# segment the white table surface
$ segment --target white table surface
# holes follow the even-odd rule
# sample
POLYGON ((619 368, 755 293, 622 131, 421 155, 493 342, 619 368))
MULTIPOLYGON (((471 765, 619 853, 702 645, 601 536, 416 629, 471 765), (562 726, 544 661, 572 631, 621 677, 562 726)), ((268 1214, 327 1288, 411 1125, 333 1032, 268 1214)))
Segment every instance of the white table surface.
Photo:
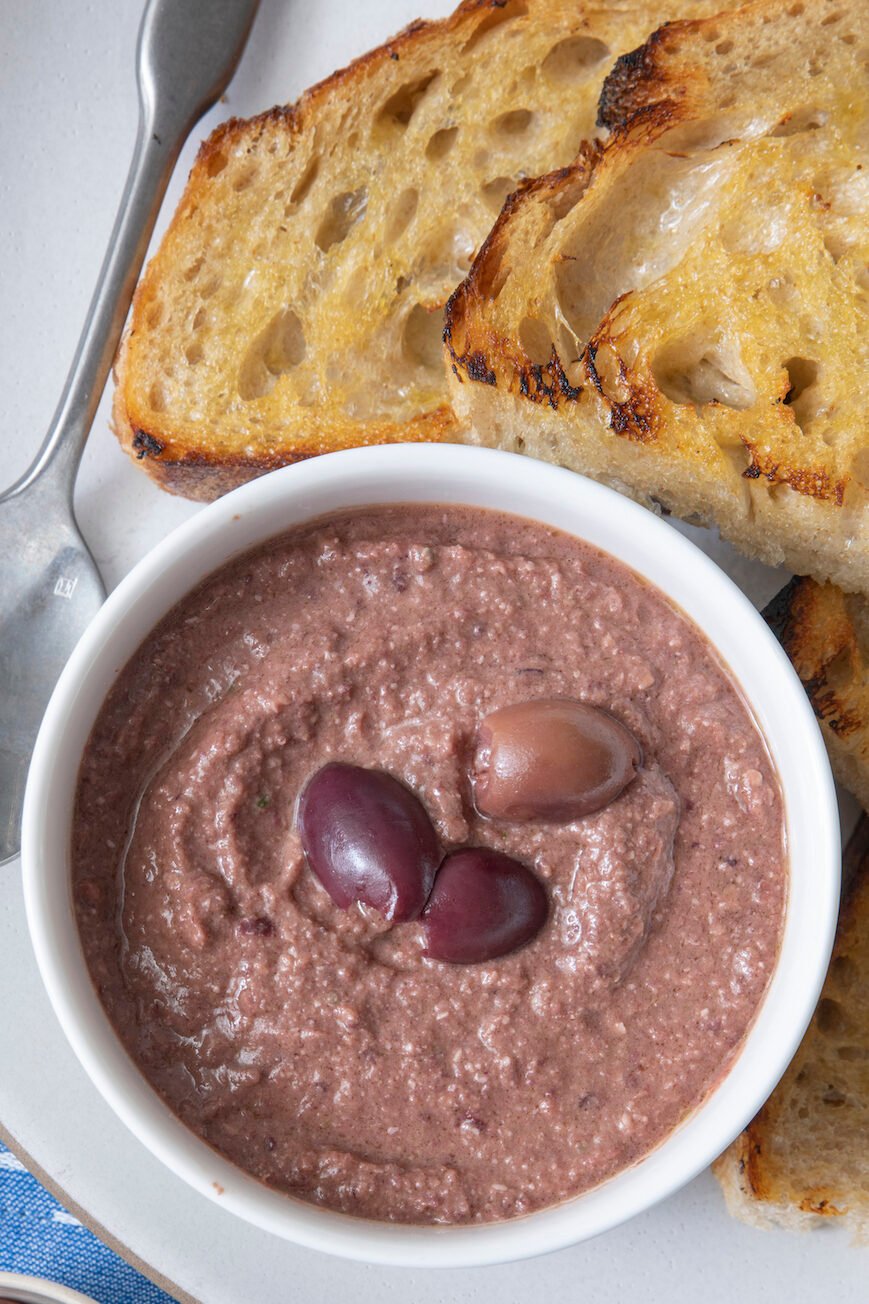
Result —
MULTIPOLYGON (((0 870, 0 1127, 67 1199, 152 1271, 206 1304, 236 1304, 353 1299, 358 1304, 514 1303, 530 1299, 725 1304, 744 1296, 759 1304, 816 1300, 832 1293, 837 1304, 863 1304, 869 1294, 866 1259, 837 1228, 801 1235, 754 1232, 728 1219, 715 1181, 707 1173, 658 1208, 594 1242, 525 1264, 469 1271, 419 1272, 353 1265, 299 1249, 245 1226, 174 1178, 136 1142, 101 1101, 68 1048, 42 991, 27 937, 17 863, 0 870)), ((134 138, 136 115, 132 62, 141 0, 0 0, 0 382, 5 408, 0 431, 0 485, 23 471, 40 441, 60 392, 106 244, 134 138)), ((200 135, 226 115, 247 114, 285 100, 417 15, 416 0, 264 0, 251 41, 226 103, 212 112, 186 148, 163 211, 172 211, 200 135)), ((120 453, 108 429, 105 397, 85 454, 75 497, 80 523, 110 588, 154 542, 199 508, 161 493, 120 453)), ((763 604, 785 576, 741 561, 703 532, 689 531, 763 604)), ((425 0, 429 15, 447 13, 449 0, 425 0)))

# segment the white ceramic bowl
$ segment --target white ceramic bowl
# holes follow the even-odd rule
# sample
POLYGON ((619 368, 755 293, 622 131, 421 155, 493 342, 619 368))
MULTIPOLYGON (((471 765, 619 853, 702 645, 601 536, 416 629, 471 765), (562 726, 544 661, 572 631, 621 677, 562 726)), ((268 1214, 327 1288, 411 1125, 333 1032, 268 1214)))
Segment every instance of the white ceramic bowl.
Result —
POLYGON ((92 1298, 48 1280, 15 1273, 0 1272, 0 1304, 7 1298, 17 1304, 97 1304, 92 1298))
POLYGON ((834 788, 822 740, 801 685, 780 647, 747 599, 709 559, 676 531, 627 499, 578 475, 529 459, 487 450, 445 445, 398 445, 340 452, 266 475, 214 503, 165 539, 120 583, 81 640, 57 685, 38 737, 26 793, 23 824, 23 865, 28 922, 42 976, 60 1023, 86 1070, 109 1104, 148 1148, 195 1188, 256 1225, 307 1246, 347 1257, 388 1264, 451 1266, 494 1263, 550 1251, 595 1235, 644 1210, 688 1181, 726 1147, 768 1096, 788 1063, 812 1014, 829 958, 838 904, 840 844, 834 788), (70 828, 78 764, 97 713, 116 675, 159 619, 201 579, 235 555, 301 522, 336 510, 387 502, 460 503, 512 512, 573 533, 617 557, 666 593, 696 622, 731 668, 767 740, 783 787, 790 856, 790 886, 781 954, 761 1010, 733 1067, 704 1104, 647 1158, 583 1196, 511 1222, 459 1228, 393 1226, 331 1213, 271 1191, 217 1155, 168 1110, 123 1051, 91 986, 79 942, 70 889, 70 828))

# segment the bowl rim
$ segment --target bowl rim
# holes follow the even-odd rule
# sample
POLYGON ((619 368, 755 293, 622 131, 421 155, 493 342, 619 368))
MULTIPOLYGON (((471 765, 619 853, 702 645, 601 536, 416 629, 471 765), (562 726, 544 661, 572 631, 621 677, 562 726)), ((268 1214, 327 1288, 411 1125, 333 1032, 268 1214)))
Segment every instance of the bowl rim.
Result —
POLYGON ((253 1224, 304 1246, 347 1258, 395 1266, 468 1266, 501 1263, 559 1249, 608 1230, 666 1197, 699 1173, 733 1140, 771 1092, 799 1043, 817 1002, 832 948, 838 907, 841 853, 836 795, 824 744, 806 695, 787 657, 749 600, 706 554, 665 522, 610 488, 556 466, 496 450, 444 444, 400 444, 344 450, 272 472, 219 499, 164 537, 122 580, 83 635, 59 679, 38 735, 25 794, 22 837, 22 867, 27 923, 43 982, 71 1047, 102 1096, 139 1140, 189 1185, 253 1224), (90 982, 75 923, 69 869, 69 829, 78 763, 93 720, 115 677, 158 620, 203 578, 240 553, 296 524, 353 507, 389 503, 462 503, 543 521, 608 551, 664 592, 703 632, 732 672, 773 756, 782 788, 789 850, 789 883, 785 925, 777 964, 753 1024, 735 1059, 705 1100, 648 1155, 587 1193, 521 1218, 481 1225, 438 1227, 383 1223, 326 1210, 269 1189, 212 1150, 172 1113, 126 1055, 90 982))
POLYGON ((13 1272, 0 1271, 0 1291, 19 1304, 97 1304, 91 1296, 41 1277, 13 1272))

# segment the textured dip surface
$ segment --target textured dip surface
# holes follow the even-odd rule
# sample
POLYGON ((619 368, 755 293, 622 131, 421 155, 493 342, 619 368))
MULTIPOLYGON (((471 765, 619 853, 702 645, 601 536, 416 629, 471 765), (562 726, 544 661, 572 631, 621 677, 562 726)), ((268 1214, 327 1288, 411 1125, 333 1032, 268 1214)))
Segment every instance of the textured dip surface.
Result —
POLYGON ((74 892, 81 935, 94 984, 129 1054, 178 1115, 220 1152, 273 1187, 350 1213, 417 1223, 486 1221, 519 1215, 580 1193, 638 1159, 664 1138, 721 1078, 755 1015, 777 956, 786 886, 783 816, 777 780, 760 734, 711 648, 689 621, 621 564, 572 538, 535 524, 471 509, 398 507, 335 518, 285 536, 219 570, 169 614, 118 676, 82 758, 74 826, 74 892), (294 825, 294 804, 306 778, 329 758, 389 770, 422 798, 445 846, 491 845, 527 863, 548 886, 550 920, 531 945, 496 962, 455 967, 425 958, 419 924, 389 925, 365 907, 337 910, 305 864, 294 825), (646 759, 636 780, 606 810, 563 826, 484 821, 473 809, 468 772, 480 719, 497 706, 552 695, 574 697, 611 711, 640 738, 646 759))

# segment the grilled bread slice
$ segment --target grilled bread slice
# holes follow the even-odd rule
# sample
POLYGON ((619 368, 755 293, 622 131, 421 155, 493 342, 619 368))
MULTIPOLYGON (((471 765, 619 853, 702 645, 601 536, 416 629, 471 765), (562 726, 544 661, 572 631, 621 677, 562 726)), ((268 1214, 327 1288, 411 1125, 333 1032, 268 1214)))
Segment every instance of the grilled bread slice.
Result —
POLYGON ((796 1055, 770 1100, 736 1141, 713 1165, 732 1215, 757 1227, 811 1228, 838 1217, 858 1240, 869 1241, 869 822, 864 817, 848 850, 855 869, 842 912, 832 961, 817 1012, 796 1055))
POLYGON ((467 278, 448 304, 446 341, 454 407, 480 442, 548 458, 613 484, 648 504, 718 527, 724 536, 763 561, 869 593, 869 203, 869 0, 759 0, 727 15, 669 25, 619 61, 603 87, 599 121, 613 132, 602 148, 585 148, 571 166, 534 181, 509 200, 467 278))
POLYGON ((295 105, 221 126, 203 146, 174 219, 139 288, 118 365, 114 423, 121 442, 164 487, 192 497, 210 498, 265 470, 312 454, 357 444, 456 436, 441 359, 442 311, 446 298, 462 278, 506 197, 521 179, 570 162, 582 138, 592 132, 601 84, 616 55, 638 43, 671 12, 713 12, 714 0, 469 0, 444 22, 419 22, 306 93, 295 105))
POLYGON ((763 612, 782 643, 803 682, 821 726, 836 778, 869 810, 869 599, 848 594, 831 584, 819 584, 809 579, 794 579, 763 612))

